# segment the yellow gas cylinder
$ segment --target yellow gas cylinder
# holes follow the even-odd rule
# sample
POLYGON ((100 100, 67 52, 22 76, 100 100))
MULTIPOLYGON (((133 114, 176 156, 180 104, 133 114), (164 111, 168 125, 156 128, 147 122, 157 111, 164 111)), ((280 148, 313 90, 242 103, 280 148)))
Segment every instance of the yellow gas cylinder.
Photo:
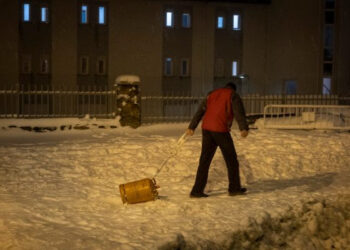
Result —
POLYGON ((155 179, 146 178, 138 181, 131 182, 124 184, 120 184, 119 187, 120 192, 122 201, 124 203, 132 204, 142 202, 144 202, 157 199, 158 195, 157 188, 159 188, 160 187, 156 185, 156 183, 155 179))

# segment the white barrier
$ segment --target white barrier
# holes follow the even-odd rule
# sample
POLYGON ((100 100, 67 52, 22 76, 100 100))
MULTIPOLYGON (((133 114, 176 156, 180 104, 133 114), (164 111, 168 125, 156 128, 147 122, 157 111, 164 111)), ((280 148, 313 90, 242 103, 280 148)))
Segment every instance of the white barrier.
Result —
POLYGON ((328 105, 265 105, 264 111, 263 124, 264 128, 285 129, 327 129, 350 130, 350 106, 328 105))

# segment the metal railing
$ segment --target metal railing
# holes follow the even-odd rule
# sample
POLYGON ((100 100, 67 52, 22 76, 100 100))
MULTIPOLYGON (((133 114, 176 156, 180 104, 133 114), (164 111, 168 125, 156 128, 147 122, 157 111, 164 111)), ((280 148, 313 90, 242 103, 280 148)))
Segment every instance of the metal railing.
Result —
POLYGON ((267 105, 264 109, 263 124, 264 128, 287 129, 327 129, 350 130, 350 106, 334 105, 287 105, 267 105))
POLYGON ((14 89, 0 90, 0 118, 28 118, 51 117, 82 117, 88 114, 93 117, 104 117, 106 118, 115 117, 116 103, 116 96, 115 91, 109 91, 88 89, 84 90, 71 90, 63 88, 57 89, 52 89, 41 87, 41 89, 34 88, 30 89, 20 88, 14 89))
MULTIPOLYGON (((196 111, 200 103, 206 97, 176 96, 141 96, 142 123, 172 122, 178 122, 189 121, 196 111)), ((322 105, 338 105, 343 99, 335 95, 268 95, 264 96, 258 95, 247 95, 242 97, 242 99, 247 115, 252 116, 263 116, 265 106, 271 104, 299 104, 322 105)))

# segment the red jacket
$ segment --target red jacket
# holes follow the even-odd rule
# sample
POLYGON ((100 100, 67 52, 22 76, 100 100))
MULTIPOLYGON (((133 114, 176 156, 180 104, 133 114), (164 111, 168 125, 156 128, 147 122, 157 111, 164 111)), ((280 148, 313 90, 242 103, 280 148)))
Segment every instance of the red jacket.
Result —
POLYGON ((206 110, 203 118, 202 125, 202 129, 203 129, 215 132, 229 132, 232 124, 233 119, 232 102, 232 89, 228 88, 221 88, 214 91, 208 95, 206 105, 206 110))

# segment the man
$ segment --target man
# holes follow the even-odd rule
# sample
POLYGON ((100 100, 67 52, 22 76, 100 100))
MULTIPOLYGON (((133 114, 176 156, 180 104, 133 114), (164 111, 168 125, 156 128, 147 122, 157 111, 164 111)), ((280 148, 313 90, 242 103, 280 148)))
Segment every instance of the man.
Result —
POLYGON ((209 197, 204 192, 208 177, 209 167, 218 146, 221 150, 228 170, 229 185, 228 190, 230 196, 244 194, 247 188, 241 188, 239 173, 239 165, 236 152, 230 132, 233 118, 237 121, 242 137, 247 137, 249 128, 246 119, 244 107, 240 97, 236 92, 236 87, 232 82, 228 82, 225 87, 217 89, 209 93, 200 106, 189 125, 186 134, 192 136, 201 119, 203 118, 202 125, 202 148, 195 183, 190 194, 190 198, 198 198, 209 197))

